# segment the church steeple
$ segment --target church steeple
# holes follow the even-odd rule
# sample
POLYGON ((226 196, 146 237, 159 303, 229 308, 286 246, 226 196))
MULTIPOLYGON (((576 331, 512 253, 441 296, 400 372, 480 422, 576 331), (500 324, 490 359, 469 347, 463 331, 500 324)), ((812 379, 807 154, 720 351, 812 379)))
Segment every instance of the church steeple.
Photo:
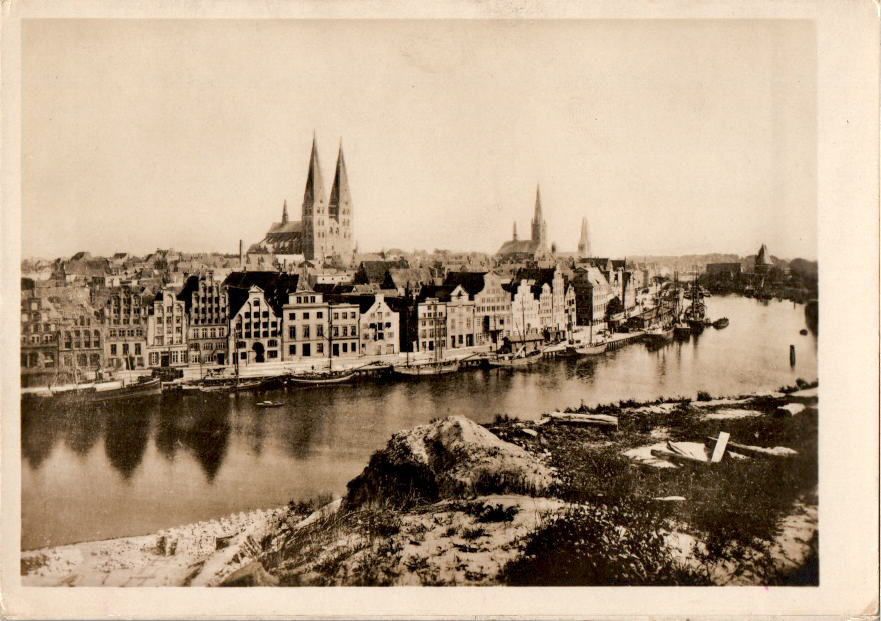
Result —
POLYGON ((313 212, 325 206, 325 198, 323 182, 317 147, 317 140, 313 133, 313 140, 308 171, 303 203, 303 217, 311 216, 313 212))
POLYGON ((288 221, 288 213, 286 200, 285 198, 283 205, 283 210, 281 223, 285 225, 288 221))
POLYGON ((536 193, 536 197, 534 215, 532 222, 532 241, 538 244, 539 249, 547 249, 547 238, 546 223, 543 218, 540 190, 540 186, 537 184, 536 193))
POLYGON ((514 221, 513 226, 513 240, 516 241, 518 240, 517 229, 516 221, 514 221))
POLYGON ((591 257, 591 251, 589 238, 588 222, 586 217, 582 217, 580 239, 578 245, 578 256, 584 258, 591 257))
POLYGON ((343 219, 348 220, 350 212, 351 202, 345 162, 342 144, 342 139, 339 146, 338 156, 334 178, 328 205, 329 216, 339 222, 343 219))

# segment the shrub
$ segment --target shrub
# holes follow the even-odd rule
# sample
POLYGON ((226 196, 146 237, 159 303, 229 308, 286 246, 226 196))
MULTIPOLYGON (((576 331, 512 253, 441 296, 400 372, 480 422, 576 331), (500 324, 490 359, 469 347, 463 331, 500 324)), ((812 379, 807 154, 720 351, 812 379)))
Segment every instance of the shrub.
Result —
POLYGON ((708 392, 704 391, 698 391, 697 394, 697 401, 702 402, 707 401, 711 401, 712 399, 711 395, 708 392))
POLYGON ((705 575, 687 568, 676 561, 664 538, 664 521, 649 506, 636 503, 623 503, 613 507, 599 506, 574 508, 565 513, 554 517, 540 529, 527 536, 522 554, 507 564, 499 574, 503 582, 513 585, 545 585, 568 586, 605 585, 685 585, 708 584, 708 579, 705 575))

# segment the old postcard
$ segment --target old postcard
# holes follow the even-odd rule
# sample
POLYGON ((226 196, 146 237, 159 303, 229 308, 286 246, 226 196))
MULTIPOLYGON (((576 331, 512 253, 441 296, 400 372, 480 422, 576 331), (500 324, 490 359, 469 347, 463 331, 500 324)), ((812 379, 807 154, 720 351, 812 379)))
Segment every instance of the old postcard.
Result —
POLYGON ((3 304, 8 323, 3 332, 2 613, 13 618, 378 617, 845 616, 878 614, 878 19, 872 2, 792 3, 349 3, 3 3, 3 304))

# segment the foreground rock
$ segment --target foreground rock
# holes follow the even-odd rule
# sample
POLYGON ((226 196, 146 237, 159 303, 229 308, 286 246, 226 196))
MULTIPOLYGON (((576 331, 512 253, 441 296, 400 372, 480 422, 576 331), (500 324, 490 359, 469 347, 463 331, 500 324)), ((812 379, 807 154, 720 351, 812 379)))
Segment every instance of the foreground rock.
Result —
POLYGON ((522 494, 532 496, 542 495, 555 480, 552 470, 521 447, 504 441, 482 426, 462 416, 452 416, 393 435, 386 447, 372 456, 369 464, 359 476, 349 482, 345 506, 349 509, 371 506, 410 506, 416 503, 487 494, 522 494))

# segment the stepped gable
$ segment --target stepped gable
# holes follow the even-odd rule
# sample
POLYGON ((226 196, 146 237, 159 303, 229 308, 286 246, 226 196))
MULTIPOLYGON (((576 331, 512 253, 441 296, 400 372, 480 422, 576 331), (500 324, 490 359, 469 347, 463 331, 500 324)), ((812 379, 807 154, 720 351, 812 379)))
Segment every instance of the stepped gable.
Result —
POLYGON ((264 296, 276 314, 281 314, 283 306, 288 300, 288 294, 296 290, 299 280, 299 275, 279 272, 257 271, 231 272, 222 284, 228 289, 229 305, 229 316, 233 317, 248 298, 248 290, 253 286, 257 286, 264 292, 264 296))
POLYGON ((349 483, 344 505, 348 510, 366 506, 409 506, 419 503, 478 494, 506 493, 534 495, 544 494, 555 480, 551 470, 522 448, 502 440, 480 425, 462 416, 451 416, 392 436, 385 448, 375 453, 362 473, 349 483))

